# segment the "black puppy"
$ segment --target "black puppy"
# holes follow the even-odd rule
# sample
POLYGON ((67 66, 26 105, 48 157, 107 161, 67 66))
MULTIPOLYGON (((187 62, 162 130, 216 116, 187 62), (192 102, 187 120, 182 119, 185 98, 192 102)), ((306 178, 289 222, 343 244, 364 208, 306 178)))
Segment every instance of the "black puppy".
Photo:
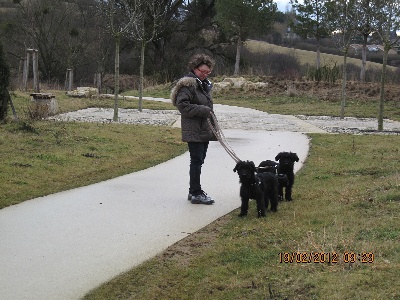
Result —
POLYGON ((288 201, 292 201, 292 188, 294 184, 295 175, 294 174, 294 163, 299 161, 299 159, 296 153, 288 152, 281 152, 275 157, 275 161, 279 161, 278 169, 277 167, 278 174, 285 174, 287 177, 288 182, 287 182, 286 186, 280 185, 279 186, 279 196, 283 198, 283 189, 285 186, 285 200, 288 201))
POLYGON ((269 202, 271 206, 271 211, 277 211, 278 201, 278 184, 276 176, 272 173, 268 173, 257 174, 254 162, 250 161, 239 161, 236 165, 233 171, 238 173, 241 185, 240 189, 241 205, 241 211, 239 215, 241 217, 246 216, 248 212, 249 199, 255 199, 257 204, 258 217, 265 217, 269 202))
POLYGON ((257 169, 257 172, 260 173, 268 172, 273 173, 277 173, 277 169, 278 163, 274 162, 276 161, 269 160, 265 160, 260 163, 257 169))
MULTIPOLYGON (((277 177, 278 183, 278 190, 279 188, 280 187, 286 187, 288 184, 288 178, 286 174, 279 174, 278 171, 279 164, 277 162, 270 160, 266 160, 261 162, 257 168, 257 173, 263 173, 268 172, 273 174, 277 177)), ((279 201, 283 201, 283 197, 278 193, 278 199, 279 201)))

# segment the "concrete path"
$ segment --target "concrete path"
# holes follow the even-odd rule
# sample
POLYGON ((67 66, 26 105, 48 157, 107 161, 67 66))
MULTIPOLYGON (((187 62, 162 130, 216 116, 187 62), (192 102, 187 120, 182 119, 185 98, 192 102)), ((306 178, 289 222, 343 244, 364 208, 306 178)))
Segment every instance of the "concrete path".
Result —
MULTIPOLYGON (((100 284, 158 254, 169 246, 240 206, 238 176, 233 171, 235 163, 218 142, 212 142, 203 168, 202 181, 203 189, 217 201, 213 206, 193 205, 187 199, 189 158, 188 153, 151 168, 100 183, 35 199, 0 210, 0 299, 9 300, 35 299, 42 300, 55 300, 78 299, 100 284)), ((280 151, 292 151, 298 154, 301 162, 294 164, 298 171, 308 154, 309 140, 305 133, 259 130, 226 129, 224 133, 229 143, 241 160, 252 160, 257 164, 264 159, 273 159, 280 151)), ((240 108, 235 108, 234 112, 241 113, 240 108)))

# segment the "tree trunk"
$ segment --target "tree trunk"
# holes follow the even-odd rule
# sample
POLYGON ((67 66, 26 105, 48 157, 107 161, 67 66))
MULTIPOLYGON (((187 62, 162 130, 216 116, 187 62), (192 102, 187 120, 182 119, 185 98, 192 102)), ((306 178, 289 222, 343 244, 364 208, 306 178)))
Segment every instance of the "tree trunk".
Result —
POLYGON ((141 58, 140 67, 139 86, 139 109, 138 109, 141 113, 142 109, 142 103, 143 91, 144 73, 144 64, 145 48, 146 44, 144 40, 142 40, 141 43, 141 58))
POLYGON ((316 44, 317 49, 316 64, 316 68, 319 69, 320 67, 320 60, 321 62, 320 55, 320 43, 318 37, 317 40, 317 46, 316 44))
POLYGON ((114 99, 114 108, 113 121, 117 122, 118 120, 118 104, 119 84, 119 54, 120 40, 120 36, 118 33, 115 37, 116 42, 115 53, 115 80, 114 99))
POLYGON ((342 81, 341 102, 341 106, 340 119, 344 119, 344 115, 346 103, 346 93, 347 75, 347 50, 344 54, 343 58, 343 62, 342 81))
POLYGON ((8 91, 9 90, 5 90, 6 95, 8 98, 8 100, 10 104, 13 114, 15 120, 18 120, 19 119, 15 109, 15 107, 13 103, 12 99, 8 91))
POLYGON ((387 59, 388 55, 389 47, 385 45, 384 50, 383 57, 382 72, 381 74, 380 91, 379 109, 378 114, 378 131, 383 131, 383 125, 384 105, 384 95, 385 87, 386 75, 387 59))
POLYGON ((167 69, 163 67, 164 63, 166 42, 165 43, 164 38, 161 38, 155 41, 152 41, 153 47, 154 45, 153 59, 156 71, 157 70, 163 70, 161 74, 163 77, 161 78, 167 82, 170 81, 169 75, 169 71, 167 69))
POLYGON ((361 52, 362 58, 362 62, 360 76, 360 81, 363 83, 365 83, 365 76, 366 68, 366 64, 367 44, 367 40, 368 36, 366 35, 364 35, 363 38, 363 43, 361 52))
POLYGON ((241 38, 240 33, 237 42, 237 46, 236 59, 235 63, 234 76, 240 75, 239 74, 240 69, 240 65, 241 47, 241 38))

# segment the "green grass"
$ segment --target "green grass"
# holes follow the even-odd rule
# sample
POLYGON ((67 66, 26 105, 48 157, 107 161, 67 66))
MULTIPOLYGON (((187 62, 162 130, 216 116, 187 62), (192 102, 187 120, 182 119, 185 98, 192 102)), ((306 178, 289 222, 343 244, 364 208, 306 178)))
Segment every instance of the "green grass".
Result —
POLYGON ((86 296, 85 299, 384 299, 400 299, 400 293, 396 284, 400 271, 400 224, 397 219, 400 212, 399 146, 393 145, 393 136, 313 135, 310 154, 304 168, 298 173, 294 191, 294 202, 282 202, 277 213, 271 213, 264 219, 257 219, 253 201, 247 218, 237 218, 238 210, 223 217, 191 236, 177 243, 153 259, 103 285, 86 296), (344 261, 352 258, 351 254, 365 254, 365 263, 357 261, 353 263, 344 261), (315 253, 310 262, 304 263, 297 252, 301 253, 309 259, 311 253, 315 253), (298 258, 291 262, 285 262, 284 252, 298 258), (319 263, 321 256, 323 252, 327 261, 330 253, 333 262, 319 263))
MULTIPOLYGON (((309 157, 297 175, 294 190, 294 202, 282 202, 277 213, 271 213, 264 219, 257 219, 253 201, 247 218, 238 218, 236 210, 175 244, 156 257, 104 284, 86 295, 84 299, 400 299, 397 283, 400 273, 400 225, 398 218, 400 211, 400 189, 398 136, 365 136, 312 134, 309 157), (338 261, 321 263, 284 262, 288 254, 297 259, 298 252, 308 256, 312 253, 330 254, 338 261), (374 253, 373 263, 349 263, 344 261, 346 253, 374 253)), ((180 142, 180 130, 171 128, 113 124, 63 123, 44 121, 23 120, 0 125, 0 183, 2 188, 0 194, 1 208, 39 196, 103 180, 139 170, 169 159, 186 150, 186 145, 180 142)), ((330 103, 299 98, 279 98, 245 97, 245 93, 218 97, 215 102, 256 108, 267 112, 302 114, 307 104, 312 112, 329 114, 330 103)), ((59 95, 57 99, 63 112, 93 106, 112 107, 112 100, 74 99, 59 95)), ((26 95, 18 94, 13 97, 19 113, 22 117, 28 104, 26 95)), ((171 104, 146 102, 143 108, 173 109, 171 104)), ((370 117, 369 105, 360 105, 357 111, 359 117, 370 117)), ((137 101, 122 101, 121 106, 136 108, 137 101)), ((168 93, 164 88, 157 96, 168 93)))
MULTIPOLYGON (((299 91, 299 95, 289 96, 283 92, 280 94, 269 94, 268 91, 248 91, 239 89, 232 92, 215 93, 213 99, 216 104, 232 105, 236 106, 252 108, 275 114, 300 115, 298 114, 319 116, 321 115, 336 116, 340 116, 341 105, 340 94, 339 90, 334 97, 328 99, 321 99, 317 94, 313 95, 311 91, 305 92, 299 91)), ((376 118, 378 114, 379 99, 364 99, 348 97, 346 101, 345 113, 344 117, 353 117, 376 118)), ((384 117, 396 121, 400 121, 400 102, 398 98, 392 101, 385 100, 384 117)), ((163 85, 153 88, 147 92, 154 97, 160 97, 169 98, 169 85, 163 85)), ((143 108, 162 109, 175 109, 172 104, 166 103, 155 104, 145 100, 143 108)), ((137 101, 127 101, 129 108, 137 108, 137 101)), ((319 89, 329 90, 329 85, 327 88, 322 82, 320 88, 318 84, 314 89, 319 89)), ((136 91, 130 91, 125 94, 138 96, 136 91)), ((223 77, 217 77, 215 81, 221 81, 223 77)), ((390 85, 385 88, 390 91, 390 85)), ((265 78, 260 78, 260 80, 265 80, 265 78)), ((280 84, 285 86, 284 82, 280 84)))
POLYGON ((22 121, 0 126, 0 155, 2 159, 0 163, 0 184, 2 188, 0 194, 0 208, 19 203, 29 199, 101 181, 147 168, 172 158, 186 151, 186 144, 182 143, 180 130, 175 128, 117 124, 67 123, 40 121, 30 123, 22 121))
MULTIPOLYGON (((0 192, 0 208, 19 203, 37 197, 105 180, 147 168, 172 158, 186 151, 188 147, 181 140, 180 129, 175 128, 119 124, 104 124, 60 122, 42 120, 38 121, 31 120, 27 117, 30 103, 29 96, 23 93, 13 94, 13 101, 20 120, 0 125, 0 182, 2 188, 0 192)), ((59 92, 54 92, 61 111, 65 112, 90 107, 112 107, 113 99, 86 99, 70 98, 59 92)), ((146 101, 143 107, 154 109, 173 109, 172 104, 146 101)), ((128 100, 120 100, 120 107, 129 108, 138 108, 138 101, 128 100)))
MULTIPOLYGON (((49 93, 53 93, 56 97, 59 108, 59 113, 62 113, 92 107, 109 108, 113 108, 114 103, 114 99, 110 98, 75 98, 67 96, 63 91, 48 91, 49 93)), ((23 119, 27 117, 30 105, 30 98, 28 93, 15 92, 11 94, 18 116, 23 119)), ((173 105, 169 103, 150 101, 143 100, 143 109, 175 109, 173 105)), ((139 105, 137 100, 122 97, 119 101, 119 107, 121 108, 138 109, 139 105)), ((165 87, 161 87, 164 95, 168 98, 168 92, 165 87)), ((126 96, 131 95, 137 96, 137 92, 133 92, 129 93, 126 93, 126 96)), ((8 115, 12 117, 11 110, 8 115)))
MULTIPOLYGON (((309 97, 292 97, 281 95, 262 96, 258 95, 254 96, 239 92, 235 95, 218 95, 215 99, 215 103, 248 107, 274 114, 279 114, 296 115, 300 114, 305 115, 319 116, 323 115, 328 116, 340 116, 340 101, 324 101, 309 97)), ((362 101, 354 99, 349 99, 346 104, 345 113, 345 117, 353 117, 376 118, 378 109, 378 101, 362 101)), ((384 117, 393 120, 400 121, 400 111, 398 101, 385 101, 384 117)))

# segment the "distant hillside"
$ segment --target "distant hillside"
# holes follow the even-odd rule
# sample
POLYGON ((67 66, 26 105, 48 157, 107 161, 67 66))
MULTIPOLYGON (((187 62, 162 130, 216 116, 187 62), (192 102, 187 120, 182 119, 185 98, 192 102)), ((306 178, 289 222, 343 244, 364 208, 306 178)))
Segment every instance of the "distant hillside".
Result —
MULTIPOLYGON (((260 41, 252 40, 247 40, 245 46, 248 50, 253 53, 257 53, 270 51, 278 53, 292 54, 296 56, 301 64, 306 64, 315 65, 316 59, 316 52, 312 51, 302 50, 284 47, 260 41)), ((343 57, 341 56, 323 53, 321 53, 321 64, 331 66, 335 64, 339 66, 343 64, 343 57)), ((361 67, 361 61, 362 60, 348 57, 347 62, 361 67)), ((380 69, 382 66, 381 64, 367 61, 367 68, 376 68, 380 69)), ((392 70, 396 70, 397 68, 391 66, 387 66, 387 68, 392 70)))
POLYGON ((0 0, 0 13, 1 13, 5 12, 6 13, 10 11, 10 9, 12 9, 16 7, 16 4, 9 0, 0 0))

